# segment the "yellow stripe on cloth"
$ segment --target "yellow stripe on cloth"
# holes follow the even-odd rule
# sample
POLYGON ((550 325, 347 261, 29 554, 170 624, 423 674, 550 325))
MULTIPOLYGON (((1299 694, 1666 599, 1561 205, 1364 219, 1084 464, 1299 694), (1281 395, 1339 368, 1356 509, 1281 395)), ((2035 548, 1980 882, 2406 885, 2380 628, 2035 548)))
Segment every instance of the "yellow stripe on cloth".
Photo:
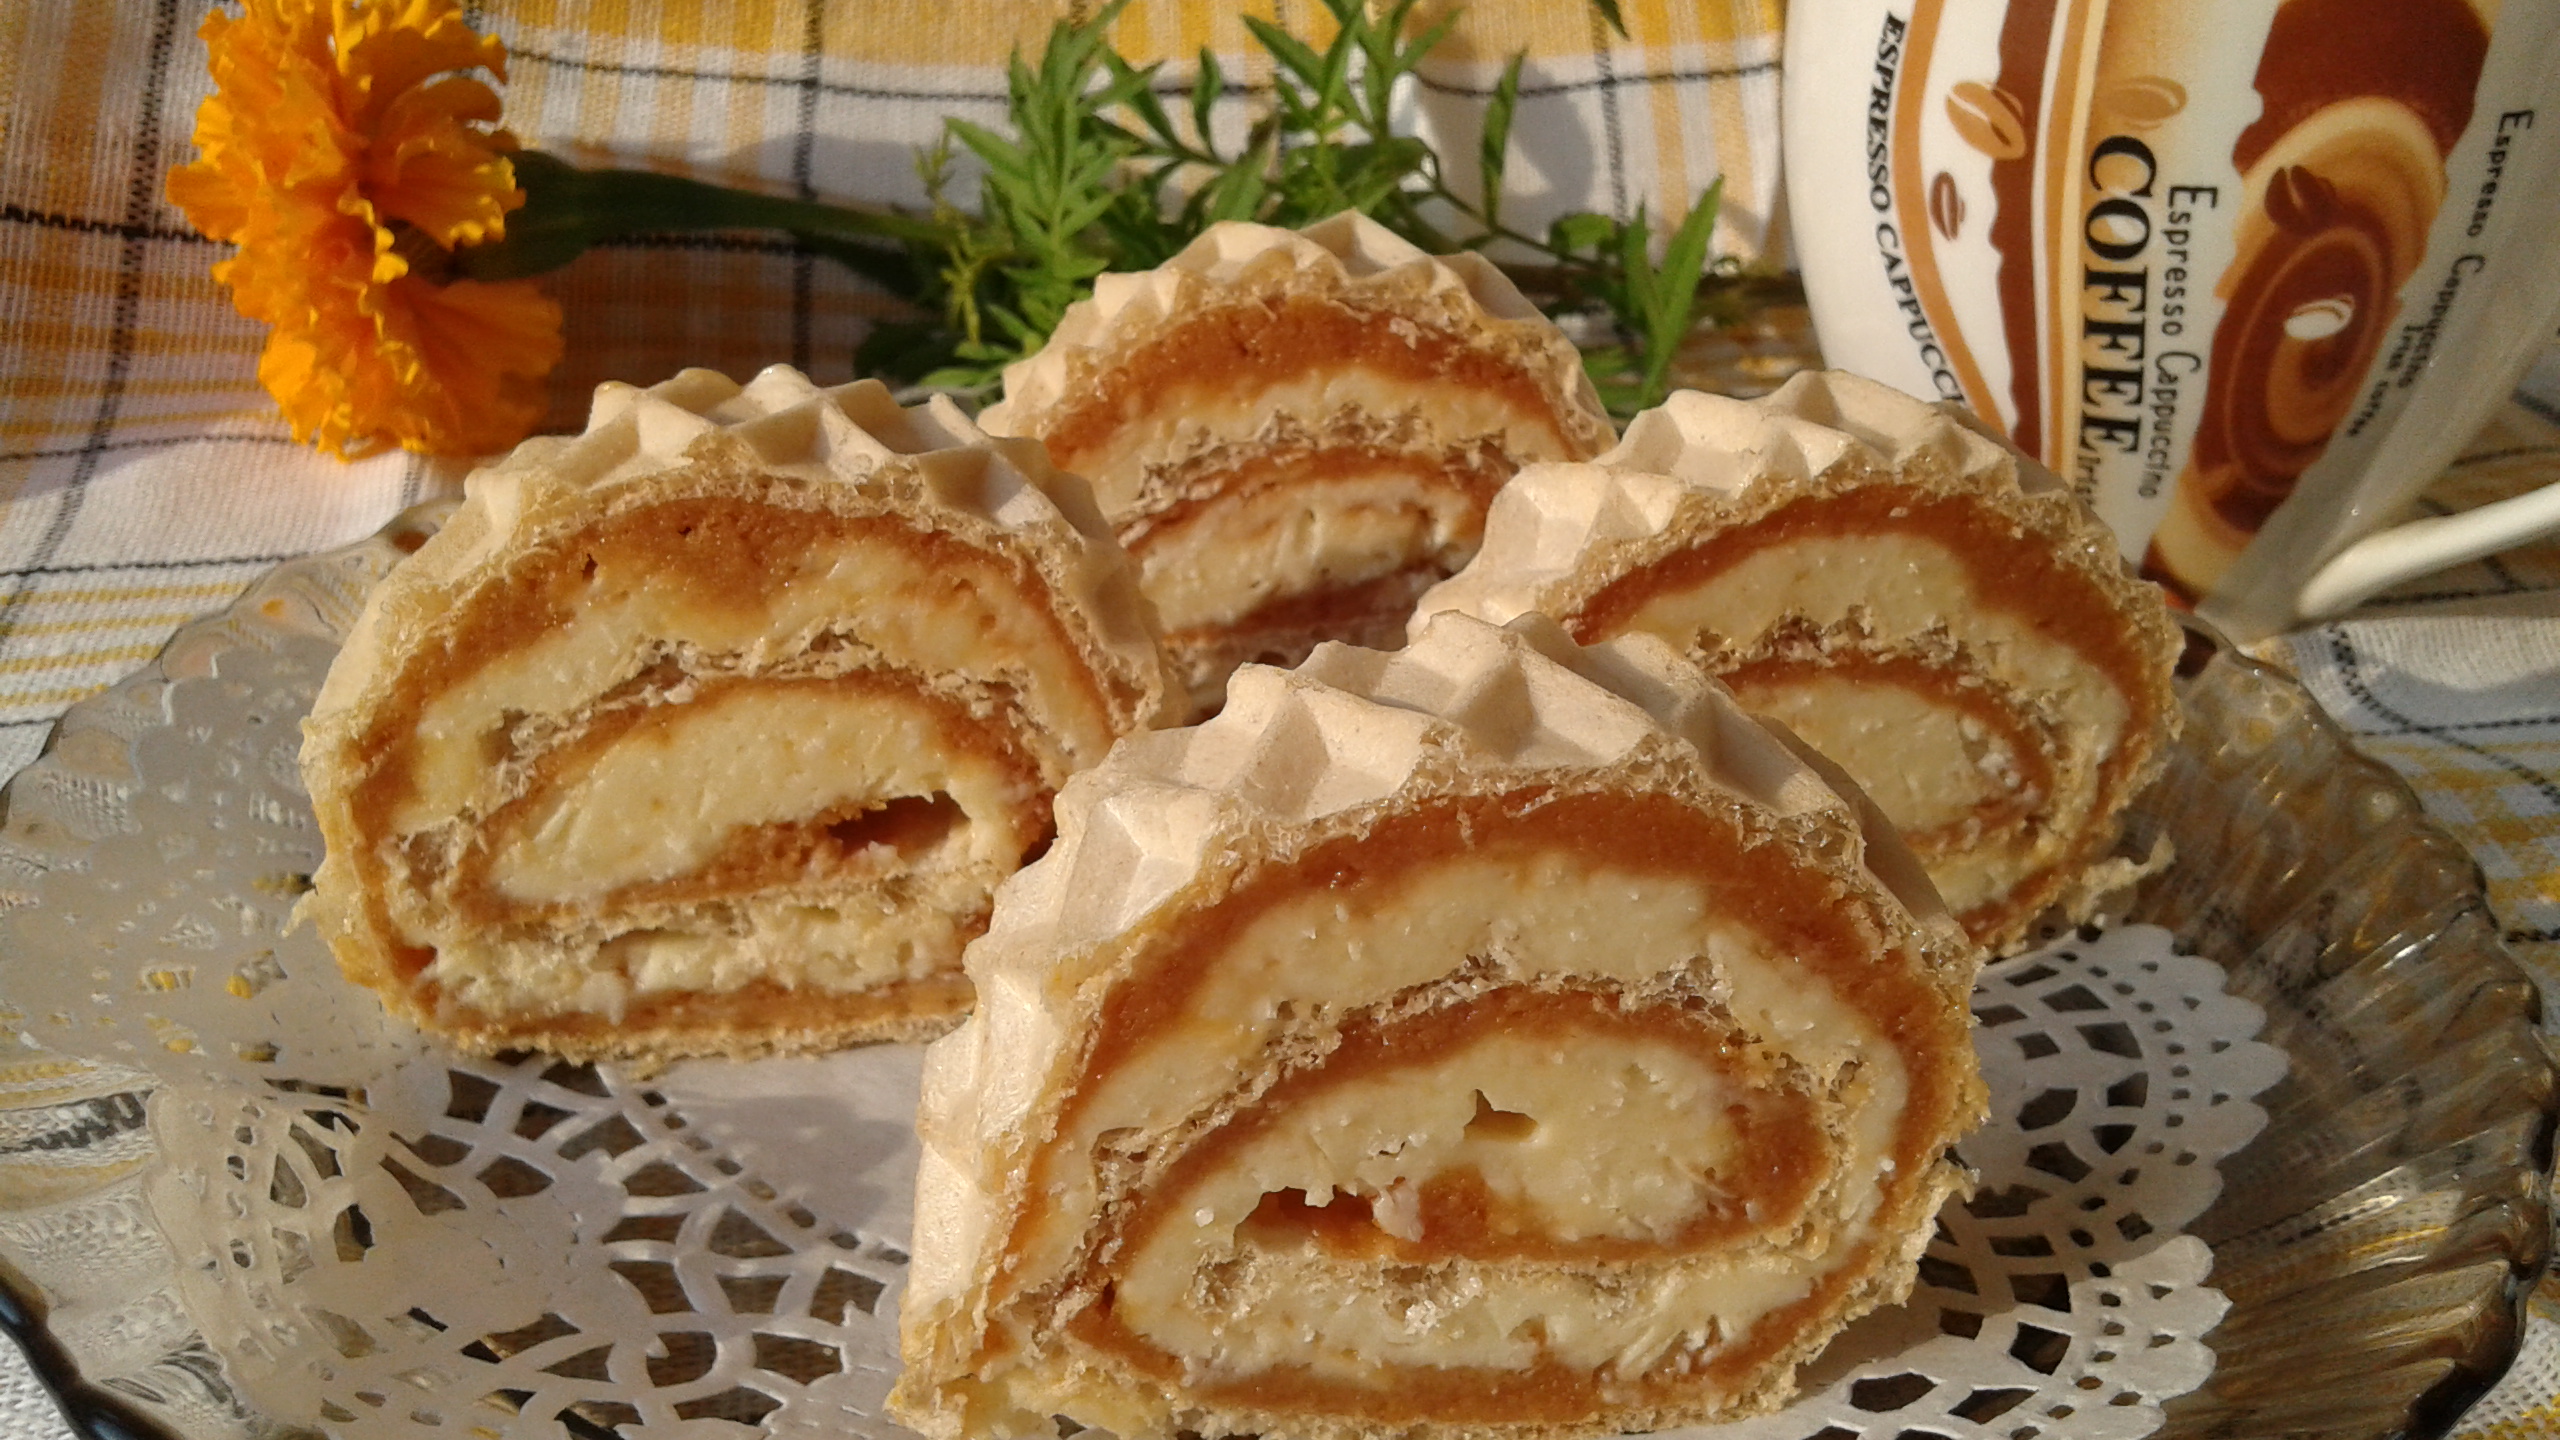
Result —
POLYGON ((2548 1281, 2530 1302, 2521 1351, 2507 1375, 2449 1432, 2459 1440, 2560 1440, 2560 1297, 2548 1281))
MULTIPOLYGON (((158 652, 159 644, 155 642, 122 645, 61 655, 22 656, 0 659, 0 675, 70 668, 81 665, 111 662, 137 662, 148 659, 158 652)), ((0 690, 0 699, 17 700, 21 698, 0 690)))
POLYGON ((164 631, 195 617, 197 610, 151 612, 135 616, 102 617, 98 619, 54 622, 24 622, 0 621, 0 641, 24 636, 55 635, 138 628, 154 631, 164 631))

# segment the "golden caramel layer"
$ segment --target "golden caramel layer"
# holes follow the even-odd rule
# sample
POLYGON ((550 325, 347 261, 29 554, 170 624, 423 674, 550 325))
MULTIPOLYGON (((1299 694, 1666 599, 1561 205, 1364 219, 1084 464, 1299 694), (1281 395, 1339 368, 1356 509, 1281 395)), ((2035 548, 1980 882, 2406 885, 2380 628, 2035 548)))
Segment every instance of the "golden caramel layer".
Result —
POLYGON ((1718 1337, 1807 1292, 1810 1278, 1784 1262, 1718 1264, 1708 1253, 1781 1245, 1803 1223, 1816 1183, 1845 1157, 1815 1123, 1805 1078, 1770 1066, 1701 1006, 1619 1007, 1618 998, 1588 991, 1504 989, 1410 1019, 1351 1025, 1325 1061, 1287 1076, 1235 1119, 1192 1144, 1138 1205, 1107 1310, 1117 1345, 1155 1371, 1174 1361, 1235 1381, 1284 1367, 1308 1369, 1341 1387, 1368 1388, 1380 1367, 1532 1369, 1551 1361, 1593 1369, 1644 1343, 1608 1296, 1595 1294, 1574 1267, 1687 1259, 1691 1275, 1658 1274, 1651 1290, 1664 1329, 1718 1337), (1366 1284, 1384 1267, 1448 1266, 1501 1268, 1509 1285, 1450 1297, 1427 1327, 1408 1322, 1411 1295, 1366 1284), (1193 1280, 1213 1272, 1236 1305, 1200 1304, 1193 1280), (1312 1327, 1328 1339, 1312 1359, 1297 1338, 1312 1327), (1198 1232, 1224 1229, 1233 1241, 1203 1247, 1198 1232), (1275 1173, 1302 1183, 1264 1190, 1275 1173))
POLYGON ((577 713, 664 661, 687 673, 708 666, 759 670, 804 647, 843 650, 842 661, 883 663, 923 675, 951 675, 1037 686, 1056 711, 1063 743, 1097 757, 1114 736, 1105 699, 1055 618, 1051 596, 1035 570, 949 536, 913 529, 898 520, 708 498, 661 503, 606 517, 579 537, 574 553, 546 552, 474 593, 436 651, 416 658, 372 721, 365 749, 387 757, 356 798, 359 823, 368 835, 406 831, 487 802, 495 761, 518 747, 513 732, 524 720, 577 713))
POLYGON ((1544 438, 1541 458, 1573 455, 1566 426, 1536 379, 1524 369, 1461 338, 1387 312, 1357 309, 1325 295, 1294 295, 1206 310, 1116 359, 1073 404, 1043 421, 1041 438, 1060 468, 1097 476, 1125 461, 1122 431, 1148 426, 1152 417, 1253 403, 1265 391, 1313 376, 1340 375, 1351 392, 1368 392, 1367 410, 1389 413, 1374 397, 1382 386, 1416 386, 1445 401, 1485 396, 1496 433, 1525 425, 1544 438))
POLYGON ((1113 358, 1070 405, 1037 420, 1053 460, 1090 477, 1154 604, 1199 710, 1214 710, 1228 672, 1247 659, 1293 664, 1322 640, 1386 641, 1410 611, 1413 598, 1474 555, 1490 498, 1521 462, 1579 454, 1568 419, 1524 362, 1499 354, 1491 344, 1323 295, 1293 295, 1208 310, 1113 358))
POLYGON ((1456 447, 1435 455, 1346 442, 1255 453, 1236 463, 1193 468, 1172 502, 1125 520, 1119 528, 1165 627, 1165 651, 1192 690, 1197 713, 1215 712, 1228 674, 1248 661, 1293 667, 1326 640, 1389 648, 1399 643, 1417 596, 1471 559, 1481 538, 1486 509, 1512 467, 1491 444, 1456 447))

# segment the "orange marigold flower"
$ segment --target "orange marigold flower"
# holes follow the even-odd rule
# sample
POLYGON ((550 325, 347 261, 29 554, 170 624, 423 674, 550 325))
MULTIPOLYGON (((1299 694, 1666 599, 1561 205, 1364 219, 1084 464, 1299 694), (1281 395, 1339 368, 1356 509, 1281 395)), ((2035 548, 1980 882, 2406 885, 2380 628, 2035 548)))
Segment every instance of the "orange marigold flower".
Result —
POLYGON ((171 169, 167 192, 203 232, 240 248, 212 270, 245 315, 271 326, 258 374, 299 438, 346 458, 390 444, 425 453, 480 454, 512 446, 543 416, 540 381, 561 358, 561 309, 531 281, 487 283, 445 277, 451 249, 500 239, 508 212, 522 205, 494 90, 466 72, 484 70, 504 80, 504 46, 466 26, 456 0, 250 0, 238 19, 216 11, 202 26, 217 90, 197 114, 195 162, 171 169))

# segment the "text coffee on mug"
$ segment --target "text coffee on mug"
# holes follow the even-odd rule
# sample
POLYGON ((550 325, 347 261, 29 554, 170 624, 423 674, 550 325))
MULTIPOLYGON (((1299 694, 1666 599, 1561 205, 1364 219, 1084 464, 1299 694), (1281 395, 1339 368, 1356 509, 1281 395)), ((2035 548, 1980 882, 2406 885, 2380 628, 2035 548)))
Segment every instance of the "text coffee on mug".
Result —
POLYGON ((2461 517, 2374 533, 2456 454, 2560 324, 2560 0, 1792 0, 1786 56, 1785 159, 1795 241, 1826 362, 1974 408, 2076 485, 2147 573, 2246 639, 2351 603, 2389 583, 2560 526, 2560 486, 2461 517))

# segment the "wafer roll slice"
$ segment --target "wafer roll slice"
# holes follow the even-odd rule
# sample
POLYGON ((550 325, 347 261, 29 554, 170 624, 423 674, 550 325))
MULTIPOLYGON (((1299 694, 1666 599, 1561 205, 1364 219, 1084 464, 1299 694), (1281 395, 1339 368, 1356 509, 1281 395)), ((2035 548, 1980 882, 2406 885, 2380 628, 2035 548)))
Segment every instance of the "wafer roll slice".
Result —
POLYGON ((983 416, 990 432, 1040 438, 1058 465, 1088 477, 1160 613, 1170 651, 1202 714, 1214 709, 1228 673, 1245 660, 1294 665, 1321 639, 1394 646, 1420 592, 1473 555, 1491 494, 1524 462, 1591 457, 1616 437, 1571 343, 1491 265, 1472 253, 1435 259, 1353 212, 1298 231, 1222 222, 1156 271, 1100 276, 1093 299, 1071 307, 1045 348, 1006 371, 1003 400, 983 416))
POLYGON ((1837 373, 1801 375, 1757 403, 1683 391, 1631 423, 1623 443, 1591 464, 1532 467, 1494 505, 1483 549, 1469 568, 1424 598, 1420 615, 1453 608, 1497 623, 1540 610, 1585 642, 1638 632, 1662 637, 1727 682, 1748 709, 1777 720, 1845 768, 1895 823, 1969 933, 1998 952, 2018 947, 2045 922, 2079 920, 2141 867, 2114 855, 2124 809, 2160 769, 2181 717, 2170 683, 2181 637, 2157 590, 2127 574, 2112 536, 2058 479, 1955 408, 1927 405, 1872 382, 1837 373))
POLYGON ((1080 481, 1054 471, 1036 445, 987 439, 948 401, 903 411, 875 381, 827 390, 781 367, 744 386, 701 370, 647 389, 601 386, 582 436, 534 441, 468 480, 466 500, 445 527, 379 585, 329 674, 307 725, 302 766, 328 848, 308 909, 351 977, 379 991, 391 1008, 476 1050, 534 1046, 577 1056, 751 1053, 939 1033, 969 1001, 958 956, 985 922, 995 885, 1050 836, 1050 795, 1121 735, 1159 719, 1170 689, 1133 578, 1080 481))
POLYGON ((1596 1436, 1734 1415, 1777 1404, 1799 1363, 1850 1317, 1904 1294, 1934 1212, 1959 1179, 1942 1154, 1982 1109, 1965 1003, 1978 957, 1890 834, 1665 647, 1640 639, 1585 651, 1535 617, 1503 631, 1453 615, 1397 654, 1325 645, 1298 671, 1242 668, 1218 719, 1133 739, 1061 793, 1058 845, 1001 891, 995 923, 968 955, 980 1009, 927 1057, 914 1255, 894 1409, 930 1437, 1047 1435, 1053 1413, 1125 1437, 1596 1436))

